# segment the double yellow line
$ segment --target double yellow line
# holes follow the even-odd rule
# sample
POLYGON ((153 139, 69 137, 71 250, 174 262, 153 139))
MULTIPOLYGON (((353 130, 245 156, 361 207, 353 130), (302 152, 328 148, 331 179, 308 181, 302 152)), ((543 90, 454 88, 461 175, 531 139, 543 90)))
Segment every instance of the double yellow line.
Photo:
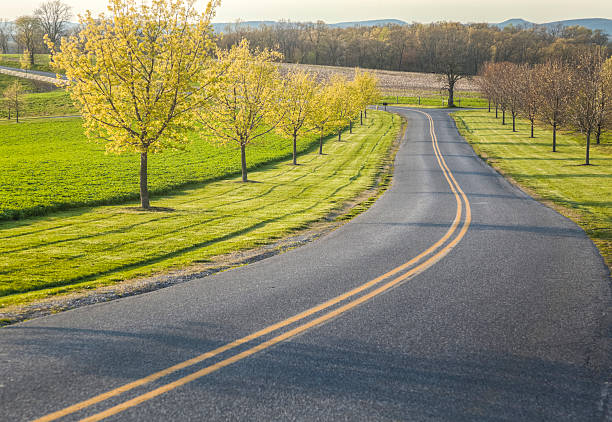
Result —
POLYGON ((439 165, 455 197, 457 205, 455 218, 447 232, 437 242, 414 258, 402 265, 360 286, 301 313, 220 347, 150 375, 37 419, 33 422, 44 422, 53 421, 155 381, 161 378, 209 359, 296 323, 302 323, 268 340, 264 341, 230 357, 121 403, 103 411, 83 419, 81 421, 99 421, 149 400, 246 358, 326 322, 397 286, 404 281, 424 271, 433 265, 458 244, 465 235, 471 223, 471 208, 467 198, 448 167, 440 151, 433 119, 429 114, 417 111, 427 117, 433 148, 439 165), (308 321, 302 321, 323 311, 328 311, 308 321), (401 272, 405 272, 389 281, 383 282, 401 272), (333 310, 328 309, 351 299, 333 310), (462 220, 465 206, 465 216, 462 220))

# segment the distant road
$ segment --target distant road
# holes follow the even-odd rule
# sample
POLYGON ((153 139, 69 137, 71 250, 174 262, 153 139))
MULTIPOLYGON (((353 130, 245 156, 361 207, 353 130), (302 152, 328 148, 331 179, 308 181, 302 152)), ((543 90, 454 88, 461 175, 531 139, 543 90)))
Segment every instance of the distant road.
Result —
POLYGON ((314 243, 256 263, 158 291, 36 319, 0 330, 0 420, 15 421, 39 420, 186 421, 218 420, 479 421, 610 421, 612 417, 610 326, 608 317, 611 301, 609 272, 593 243, 577 225, 522 193, 481 161, 458 133, 446 110, 417 111, 405 108, 391 108, 408 119, 408 129, 397 156, 393 186, 369 211, 314 243))
POLYGON ((0 73, 21 78, 41 81, 44 82, 54 84, 60 83, 67 80, 67 78, 57 79, 57 75, 55 73, 32 70, 26 71, 22 69, 3 66, 0 66, 0 73))

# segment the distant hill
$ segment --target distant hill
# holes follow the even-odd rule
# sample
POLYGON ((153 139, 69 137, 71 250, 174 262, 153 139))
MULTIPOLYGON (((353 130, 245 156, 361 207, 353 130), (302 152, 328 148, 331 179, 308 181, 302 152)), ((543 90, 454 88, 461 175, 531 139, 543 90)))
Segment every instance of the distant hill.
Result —
MULTIPOLYGON (((396 19, 381 19, 379 20, 356 21, 352 22, 343 22, 327 24, 330 27, 343 28, 364 26, 362 27, 382 26, 391 24, 404 25, 408 24, 404 21, 396 19)), ((238 25, 248 28, 257 28, 263 25, 271 26, 280 22, 272 21, 241 21, 238 25)), ((223 32, 228 25, 235 25, 235 23, 213 23, 212 25, 215 32, 223 32)))
POLYGON ((523 19, 510 19, 500 23, 492 24, 502 29, 509 25, 525 27, 544 26, 550 28, 580 25, 592 30, 600 30, 608 35, 610 39, 612 36, 612 19, 596 18, 592 18, 588 19, 577 19, 557 21, 539 24, 527 21, 523 19))

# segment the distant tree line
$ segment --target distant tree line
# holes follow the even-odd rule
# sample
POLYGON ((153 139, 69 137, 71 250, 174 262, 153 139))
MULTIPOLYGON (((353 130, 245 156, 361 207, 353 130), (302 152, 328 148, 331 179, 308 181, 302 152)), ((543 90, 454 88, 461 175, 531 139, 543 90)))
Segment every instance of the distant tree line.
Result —
POLYGON ((287 62, 307 64, 340 66, 405 71, 443 73, 444 69, 453 66, 457 74, 476 75, 485 62, 542 63, 549 59, 568 60, 577 55, 586 46, 597 45, 612 48, 605 33, 578 26, 553 28, 537 27, 528 28, 508 26, 503 29, 487 24, 465 24, 449 22, 403 25, 391 24, 386 26, 335 28, 320 21, 316 23, 298 23, 283 21, 270 25, 263 25, 254 29, 238 22, 227 26, 219 43, 220 47, 227 48, 246 38, 253 47, 275 49, 281 53, 287 62))
POLYGON ((11 53, 24 53, 30 65, 34 65, 34 55, 40 53, 47 53, 48 50, 44 41, 45 34, 55 43, 59 43, 62 38, 80 29, 70 24, 72 13, 71 7, 58 0, 48 0, 39 6, 32 15, 19 16, 14 22, 0 21, 0 53, 4 54, 11 53), (12 43, 15 48, 10 49, 12 43))
POLYGON ((607 59, 607 53, 603 47, 597 46, 582 51, 571 60, 553 58, 535 65, 506 62, 488 62, 483 67, 479 81, 483 93, 489 100, 489 113, 495 108, 496 119, 500 117, 502 125, 507 124, 507 118, 512 118, 512 130, 516 131, 516 117, 524 117, 531 122, 530 137, 534 138, 534 128, 537 122, 552 128, 552 151, 557 152, 557 130, 562 129, 576 130, 583 134, 586 140, 586 153, 585 164, 590 165, 590 148, 592 137, 599 145, 603 131, 612 129, 612 58, 607 59))

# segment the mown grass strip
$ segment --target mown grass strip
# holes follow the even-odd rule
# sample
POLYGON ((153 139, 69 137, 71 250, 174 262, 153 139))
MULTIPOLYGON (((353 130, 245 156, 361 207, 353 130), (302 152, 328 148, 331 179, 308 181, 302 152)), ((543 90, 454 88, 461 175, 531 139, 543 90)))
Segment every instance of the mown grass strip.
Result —
POLYGON ((264 167, 250 174, 254 183, 240 183, 238 177, 195 186, 172 195, 154 198, 154 206, 166 208, 158 212, 142 212, 135 209, 136 204, 82 209, 14 222, 0 222, 0 307, 23 303, 55 294, 108 284, 169 269, 182 267, 233 251, 253 248, 285 236, 322 218, 373 185, 400 127, 401 120, 384 112, 369 112, 365 127, 356 126, 352 135, 347 134, 342 142, 331 139, 325 143, 326 156, 311 152, 300 157, 298 167, 282 162, 264 167))
MULTIPOLYGON (((50 54, 35 54, 34 61, 34 65, 32 66, 32 70, 48 72, 55 72, 50 65, 50 54)), ((10 67, 17 68, 21 68, 21 64, 20 62, 22 58, 22 54, 0 54, 0 66, 10 67)))
POLYGON ((579 224, 597 245, 608 265, 612 268, 612 136, 603 137, 601 145, 592 145, 591 157, 593 165, 584 167, 585 155, 585 143, 584 136, 578 133, 563 133, 558 136, 558 152, 552 153, 552 132, 546 128, 537 127, 535 139, 529 138, 530 130, 529 122, 522 120, 518 120, 517 133, 513 133, 511 122, 505 126, 501 126, 501 119, 495 119, 494 114, 483 111, 459 111, 453 115, 460 131, 481 157, 485 158, 487 162, 535 196, 556 209, 579 224))
MULTIPOLYGON (((446 95, 434 94, 436 95, 429 94, 421 96, 416 95, 408 96, 398 96, 390 95, 384 96, 379 102, 379 104, 387 103, 390 105, 404 105, 427 108, 445 108, 448 103, 448 96, 446 95)), ((455 104, 457 107, 476 108, 481 108, 488 107, 488 101, 485 99, 480 97, 481 94, 469 92, 457 92, 455 95, 455 104)))
MULTIPOLYGON (((86 206, 117 204, 138 198, 139 192, 138 182, 139 158, 137 154, 111 155, 105 154, 104 145, 86 140, 80 118, 65 119, 44 119, 28 120, 22 123, 0 123, 0 186, 0 219, 18 219, 86 206)), ((222 145, 193 134, 192 141, 184 151, 169 151, 151 156, 149 160, 149 188, 155 194, 168 193, 178 188, 231 176, 240 172, 240 152, 232 145, 222 145)), ((263 141, 249 146, 247 150, 248 169, 253 170, 264 164, 290 156, 292 152, 291 142, 280 136, 270 133, 263 141)), ((298 141, 298 151, 302 153, 316 146, 318 139, 315 133, 298 141)))

